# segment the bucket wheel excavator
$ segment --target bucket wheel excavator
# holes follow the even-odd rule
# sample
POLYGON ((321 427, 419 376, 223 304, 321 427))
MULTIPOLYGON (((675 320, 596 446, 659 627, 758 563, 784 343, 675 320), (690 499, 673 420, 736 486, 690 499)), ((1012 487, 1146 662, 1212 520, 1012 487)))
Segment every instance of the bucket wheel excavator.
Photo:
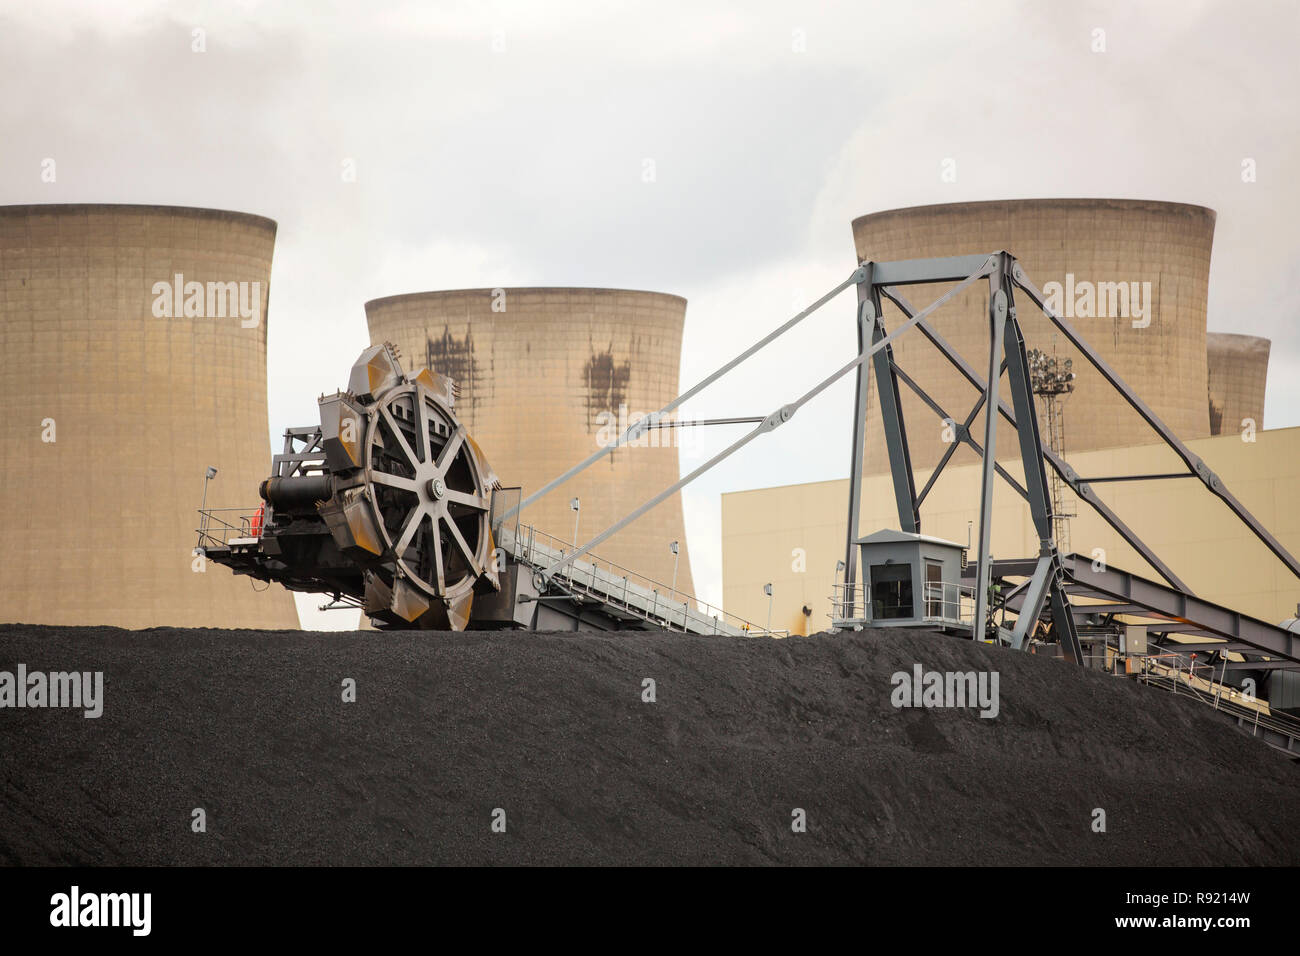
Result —
POLYGON ((260 484, 261 508, 249 523, 247 537, 215 533, 216 512, 206 513, 206 556, 235 570, 300 591, 332 593, 336 602, 358 605, 380 626, 462 631, 468 624, 476 595, 499 591, 498 562, 489 520, 492 494, 501 485, 483 453, 454 414, 454 389, 451 380, 426 369, 407 375, 394 348, 388 343, 366 349, 352 368, 347 390, 320 398, 320 427, 292 428, 286 432, 284 453, 273 457, 273 475, 260 484))
POLYGON ((692 598, 592 556, 548 576, 546 569, 564 557, 568 544, 519 521, 521 488, 503 487, 483 452, 456 416, 453 380, 428 369, 405 373, 395 346, 387 343, 366 348, 350 371, 347 390, 319 398, 320 425, 287 428, 282 452, 272 458, 272 475, 260 484, 261 505, 253 509, 201 509, 196 554, 255 580, 277 583, 292 591, 331 595, 330 607, 357 607, 380 629, 473 630, 505 628, 553 631, 675 629, 704 634, 747 634, 752 627, 702 605, 692 607, 692 598))

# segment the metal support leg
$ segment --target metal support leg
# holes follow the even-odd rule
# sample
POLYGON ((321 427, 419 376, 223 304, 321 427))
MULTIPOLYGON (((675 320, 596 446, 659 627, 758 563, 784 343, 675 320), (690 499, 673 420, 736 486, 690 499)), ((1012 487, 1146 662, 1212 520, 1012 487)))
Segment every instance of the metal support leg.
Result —
POLYGON ((1052 585, 1051 596, 1052 618, 1057 637, 1067 659, 1076 664, 1083 664, 1083 655, 1072 613, 1062 585, 1061 575, 1058 570, 1052 585))
MULTIPOLYGON (((846 539, 844 582, 845 587, 844 596, 847 606, 851 608, 856 598, 857 574, 857 550, 856 541, 859 531, 867 397, 869 393, 870 363, 862 362, 857 368, 854 414, 854 424, 849 475, 850 485, 846 539)), ((872 265, 868 263, 863 265, 864 279, 858 285, 858 340, 859 356, 865 351, 875 325, 877 317, 871 294, 872 265)))
POLYGON ((1043 460, 1043 448, 1039 431, 1023 336, 1015 316, 1014 301, 1011 294, 1011 285, 1009 281, 1003 286, 1008 298, 1008 315, 1006 323, 1005 349, 1008 382, 1017 423, 1016 428, 1030 510, 1040 543, 1040 553, 1055 553, 1054 534, 1050 495, 1043 460))
POLYGON ((1003 350, 1004 331, 1007 314, 1007 297, 1000 284, 1005 257, 1000 257, 999 265, 990 281, 991 287, 996 280, 999 286, 990 297, 990 344, 988 378, 986 385, 984 451, 982 466, 981 494, 975 602, 975 613, 972 632, 973 639, 982 641, 989 614, 989 592, 991 572, 991 535, 996 446, 996 430, 998 415, 994 412, 999 406, 1000 357, 1003 350))
MULTIPOLYGON (((909 533, 920 533, 920 524, 914 480, 898 384, 891 346, 887 346, 873 356, 873 361, 885 440, 890 464, 900 530, 909 533)), ((883 339, 887 334, 880 316, 879 294, 873 287, 872 294, 876 317, 872 330, 872 344, 883 339)))
POLYGON ((1015 650, 1023 650, 1030 630, 1037 621, 1051 589, 1057 582, 1057 571, 1054 555, 1042 555, 1029 582, 1011 639, 1011 647, 1015 650))

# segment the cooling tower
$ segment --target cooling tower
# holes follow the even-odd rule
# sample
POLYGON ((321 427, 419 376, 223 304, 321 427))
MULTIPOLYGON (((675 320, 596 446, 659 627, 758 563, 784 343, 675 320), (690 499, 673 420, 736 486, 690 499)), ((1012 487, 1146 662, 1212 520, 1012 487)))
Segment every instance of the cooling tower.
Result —
MULTIPOLYGON (((880 261, 962 255, 1006 250, 1015 255, 1039 290, 1050 293, 1047 283, 1058 283, 1058 309, 1174 432, 1186 440, 1210 435, 1206 398, 1201 383, 1206 381, 1206 302, 1215 213, 1207 207, 1136 200, 1044 199, 935 205, 885 211, 854 219, 852 226, 858 260, 880 261)), ((1023 293, 1015 299, 1027 346, 1072 359, 1077 378, 1075 392, 1064 403, 1064 450, 1068 452, 1147 443, 1155 435, 1127 404, 1053 328, 1023 293)), ((978 394, 928 342, 913 329, 894 341, 895 360, 957 422, 963 421, 978 394)), ((981 280, 935 313, 931 323, 984 377, 988 364, 987 282, 981 280)), ((900 381, 906 427, 916 468, 934 467, 947 447, 939 418, 900 381)), ((874 384, 868 414, 866 469, 871 474, 889 469, 874 384)), ((915 308, 927 306, 952 286, 918 286, 902 290, 915 308)), ((998 458, 1018 456, 1012 430, 999 428, 998 458)), ((901 313, 886 303, 886 323, 892 330, 901 320, 901 313)), ((984 427, 982 414, 971 427, 978 441, 984 427)), ((955 460, 975 460, 969 449, 962 449, 955 460)))
MULTIPOLYGON (((410 365, 425 365, 454 379, 458 387, 455 410, 506 486, 522 486, 525 496, 598 450, 600 442, 616 438, 632 418, 657 410, 677 395, 681 340, 686 303, 681 297, 639 291, 563 288, 519 288, 430 292, 382 298, 365 304, 372 343, 394 342, 410 365)), ((641 441, 641 447, 620 448, 525 510, 521 520, 567 542, 573 538, 575 516, 570 500, 579 497, 579 538, 586 540, 679 478, 676 429, 659 429, 641 441)), ((677 589, 690 593, 692 586, 680 498, 675 494, 594 550, 599 556, 671 586, 675 566, 669 543, 680 541, 677 589)))
POLYGON ((1252 420, 1255 431, 1264 428, 1264 407, 1267 371, 1271 343, 1268 339, 1246 335, 1223 333, 1209 333, 1207 337, 1208 355, 1208 392, 1211 435, 1239 432, 1246 427, 1246 419, 1252 420))
POLYGON ((207 490, 208 507, 256 506, 256 487, 269 468, 266 368, 266 315, 275 223, 261 217, 215 210, 129 205, 32 205, 0 207, 0 430, 0 530, 0 621, 74 625, 252 627, 297 627, 293 597, 279 587, 256 593, 249 580, 197 561, 192 554, 207 467, 219 469, 207 490))

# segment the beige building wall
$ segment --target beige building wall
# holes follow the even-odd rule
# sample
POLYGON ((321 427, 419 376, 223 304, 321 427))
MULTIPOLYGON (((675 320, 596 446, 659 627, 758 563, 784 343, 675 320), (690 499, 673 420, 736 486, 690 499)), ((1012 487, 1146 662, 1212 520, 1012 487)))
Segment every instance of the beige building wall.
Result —
MULTIPOLYGON (((815 632, 827 627, 836 562, 844 557, 848 479, 731 493, 722 497, 724 608, 749 620, 766 621, 767 601, 761 587, 770 580, 774 585, 773 628, 815 632), (810 620, 800 613, 804 604, 814 609, 810 620)), ((1097 484, 1092 488, 1198 595, 1275 624, 1295 614, 1300 583, 1197 478, 1097 484)), ((1187 442, 1224 481, 1227 487, 1292 554, 1300 557, 1300 509, 1294 505, 1300 482, 1300 427, 1259 432, 1251 443, 1234 434, 1187 442)), ((922 531, 964 544, 978 535, 979 465, 948 467, 923 506, 922 531)), ((1182 471, 1181 462, 1162 443, 1071 454, 1068 459, 1081 476, 1182 471)), ((996 484, 992 548, 995 558, 1029 557, 1038 552, 1027 504, 1000 479, 996 484)), ((1109 564, 1158 580, 1158 575, 1084 503, 1070 525, 1073 551, 1090 556, 1101 548, 1109 564)), ((876 474, 864 480, 862 534, 897 525, 890 477, 876 474)), ((1017 462, 1005 465, 1019 480, 1023 473, 1017 462)))
POLYGON ((0 530, 0 621, 68 625, 251 627, 297 627, 292 596, 279 587, 255 593, 249 581, 212 564, 198 574, 191 568, 205 469, 216 465, 220 475, 209 485, 209 507, 257 505, 257 485, 269 470, 266 364, 266 312, 276 223, 258 216, 203 209, 122 205, 35 205, 0 207, 0 402, 7 411, 0 418, 0 530), (243 329, 240 318, 155 317, 155 282, 172 283, 179 272, 186 281, 260 283, 259 324, 243 329))
MULTIPOLYGON (((893 210, 860 217, 852 222, 857 259, 880 261, 987 253, 1005 249, 1016 256, 1040 291, 1052 280, 1065 286, 1070 272, 1080 297, 1086 283, 1150 282, 1149 326, 1135 329, 1133 316, 1066 317, 1183 440, 1210 435, 1205 395, 1200 383, 1206 381, 1206 302, 1215 213, 1192 205, 1134 200, 1044 199, 935 205, 893 210)), ((1151 432, 1129 407, 1021 293, 1015 303, 1027 345, 1073 360, 1078 381, 1065 409, 1065 448, 1071 452, 1146 442, 1151 432)), ((959 423, 963 421, 978 394, 922 335, 910 330, 894 342, 895 361, 959 423)), ((932 315, 932 324, 983 377, 988 365, 987 281, 980 281, 932 315)), ((916 467, 934 466, 947 448, 937 416, 900 382, 906 426, 916 467)), ((868 473, 887 471, 888 464, 874 388, 870 400, 865 460, 868 473)), ((914 308, 924 308, 952 286, 914 286, 903 290, 914 308)), ((900 311, 886 303, 886 324, 891 330, 903 320, 900 311)), ((962 447, 955 461, 975 461, 974 453, 962 447)), ((1017 452, 1005 443, 998 448, 999 461, 1017 452)), ((972 426, 982 436, 983 415, 972 426)))
MULTIPOLYGON (((457 384, 456 411, 506 486, 522 486, 525 496, 597 451, 601 440, 614 440, 631 420, 618 418, 655 412, 678 394, 681 339, 687 301, 677 296, 637 291, 567 288, 509 288, 420 293, 379 299, 365 304, 372 343, 390 341, 398 346, 407 364, 424 365, 453 378, 457 384)), ((522 520, 568 542, 574 534, 573 496, 580 499, 579 539, 588 539, 679 478, 676 429, 653 430, 646 446, 618 449, 525 510, 522 520)), ((595 549, 597 555, 671 586, 675 566, 669 543, 679 541, 678 591, 691 593, 692 581, 680 497, 676 494, 595 549)))
POLYGON ((1207 337, 1208 389, 1211 434, 1239 433, 1247 427, 1247 419, 1257 431, 1264 428, 1264 409, 1268 362, 1271 344, 1269 339, 1254 336, 1225 333, 1209 333, 1207 337))

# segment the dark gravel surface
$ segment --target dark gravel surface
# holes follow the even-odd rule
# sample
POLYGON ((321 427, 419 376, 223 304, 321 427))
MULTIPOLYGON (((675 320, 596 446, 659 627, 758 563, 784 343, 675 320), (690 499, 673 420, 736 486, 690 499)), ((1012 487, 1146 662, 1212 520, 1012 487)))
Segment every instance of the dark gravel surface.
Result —
POLYGON ((784 640, 704 638, 667 634, 402 634, 44 628, 0 625, 0 670, 103 670, 106 702, 99 720, 66 710, 0 709, 0 862, 11 864, 847 864, 1294 864, 1300 861, 1298 769, 1201 706, 1058 662, 929 634, 878 632, 784 640), (894 709, 890 676, 917 663, 939 671, 997 670, 1001 713, 993 720, 959 709, 894 709), (206 810, 207 833, 191 832, 193 808, 206 810), (657 703, 642 703, 642 679, 656 681, 657 703), (793 808, 806 811, 807 832, 791 832, 793 808), (356 680, 357 702, 341 701, 344 677, 356 680), (1093 808, 1106 811, 1107 833, 1092 832, 1093 808), (491 832, 493 809, 505 809, 506 833, 491 832))

